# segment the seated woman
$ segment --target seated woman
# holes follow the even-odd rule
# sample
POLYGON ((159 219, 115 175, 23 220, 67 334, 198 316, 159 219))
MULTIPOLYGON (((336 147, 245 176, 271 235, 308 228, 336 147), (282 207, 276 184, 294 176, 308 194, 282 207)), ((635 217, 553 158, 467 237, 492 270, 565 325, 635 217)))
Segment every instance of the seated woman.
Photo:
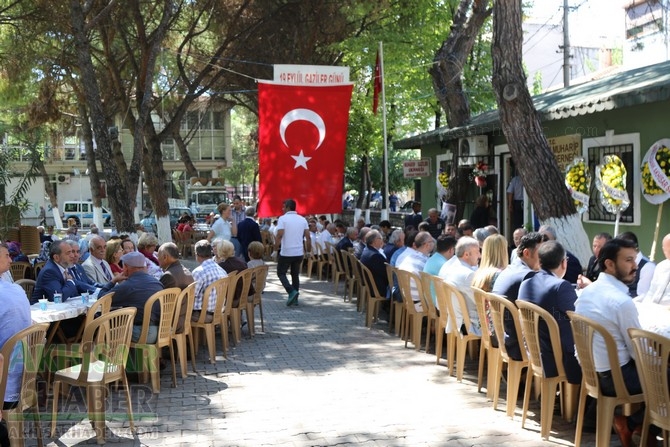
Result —
MULTIPOLYGON (((245 270, 248 268, 247 263, 242 259, 235 256, 235 249, 233 244, 229 241, 220 239, 215 242, 215 254, 218 264, 229 274, 233 272, 245 270)), ((238 307, 241 296, 243 283, 238 281, 235 296, 233 302, 233 307, 238 307)), ((250 290, 248 295, 252 295, 254 292, 250 290)))
POLYGON ((252 268, 264 265, 263 257, 265 249, 262 243, 257 241, 254 241, 249 244, 248 249, 249 262, 247 264, 248 268, 252 268))
POLYGON ((158 245, 158 239, 151 233, 143 233, 138 240, 137 251, 141 253, 145 256, 147 271, 147 273, 159 279, 163 273, 155 253, 158 245))
POLYGON ((110 239, 107 243, 106 247, 106 251, 105 258, 108 263, 113 274, 119 273, 123 273, 123 269, 120 263, 120 259, 124 252, 121 246, 121 239, 110 239))

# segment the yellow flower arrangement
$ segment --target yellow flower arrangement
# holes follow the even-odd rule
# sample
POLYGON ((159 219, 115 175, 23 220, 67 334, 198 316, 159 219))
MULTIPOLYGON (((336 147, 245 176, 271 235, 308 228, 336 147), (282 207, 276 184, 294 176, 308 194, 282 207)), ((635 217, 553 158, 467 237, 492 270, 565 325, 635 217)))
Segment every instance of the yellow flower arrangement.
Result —
POLYGON ((626 178, 627 172, 622 160, 616 155, 608 155, 603 158, 603 163, 596 168, 598 189, 601 193, 601 200, 606 209, 612 213, 616 213, 626 210, 630 202, 626 189, 626 178))
POLYGON ((447 189, 449 185, 449 174, 445 170, 441 168, 438 173, 436 181, 437 185, 438 195, 441 198, 447 195, 447 189))
POLYGON ((570 165, 568 165, 566 169, 565 182, 572 195, 575 206, 579 212, 584 212, 588 209, 589 199, 589 192, 591 181, 591 176, 584 160, 582 157, 576 157, 570 165))
MULTIPOLYGON (((651 195, 658 195, 666 193, 657 183, 652 176, 650 167, 648 161, 644 161, 642 165, 642 185, 644 194, 651 195)), ((656 162, 667 177, 670 177, 670 149, 664 145, 659 149, 657 151, 655 157, 656 162)))

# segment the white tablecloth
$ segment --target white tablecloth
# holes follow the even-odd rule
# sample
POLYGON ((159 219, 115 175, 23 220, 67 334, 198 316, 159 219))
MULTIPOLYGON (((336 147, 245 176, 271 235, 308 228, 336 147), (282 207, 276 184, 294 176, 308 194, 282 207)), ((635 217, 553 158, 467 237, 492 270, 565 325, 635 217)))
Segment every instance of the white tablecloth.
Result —
POLYGON ((76 317, 84 313, 95 303, 96 299, 92 297, 89 298, 88 304, 82 303, 81 297, 72 297, 62 303, 58 303, 48 302, 46 311, 41 310, 39 303, 33 304, 31 307, 31 316, 33 323, 46 323, 64 320, 76 317))
POLYGON ((650 302, 636 302, 636 306, 638 311, 640 324, 643 329, 651 331, 666 337, 670 338, 670 307, 650 302))

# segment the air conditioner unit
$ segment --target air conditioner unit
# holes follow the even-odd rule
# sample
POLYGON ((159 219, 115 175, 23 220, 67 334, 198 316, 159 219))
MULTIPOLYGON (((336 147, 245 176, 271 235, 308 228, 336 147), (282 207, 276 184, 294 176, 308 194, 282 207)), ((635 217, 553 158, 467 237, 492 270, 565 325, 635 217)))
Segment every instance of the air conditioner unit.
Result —
POLYGON ((488 137, 485 135, 478 135, 459 139, 458 147, 459 153, 459 162, 460 166, 473 166, 477 163, 478 159, 489 155, 488 144, 488 137))
POLYGON ((57 177, 57 183, 60 184, 70 184, 71 179, 70 174, 58 174, 57 177))

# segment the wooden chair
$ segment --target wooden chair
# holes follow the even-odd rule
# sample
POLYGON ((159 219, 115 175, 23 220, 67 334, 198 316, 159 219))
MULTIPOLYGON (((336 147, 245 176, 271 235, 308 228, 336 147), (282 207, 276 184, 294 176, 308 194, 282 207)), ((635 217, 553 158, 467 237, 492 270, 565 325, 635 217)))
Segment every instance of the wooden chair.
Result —
MULTIPOLYGON (((497 409, 500 385, 499 384, 502 377, 502 369, 503 363, 507 363, 508 367, 507 380, 507 416, 513 419, 523 369, 529 366, 529 361, 525 348, 520 349, 522 360, 513 359, 508 353, 504 343, 504 318, 511 318, 516 331, 517 339, 521 342, 523 338, 519 320, 519 315, 516 305, 504 297, 487 292, 487 299, 495 332, 498 338, 500 354, 497 365, 495 367, 495 383, 493 403, 494 409, 497 409), (505 311, 510 312, 508 317, 505 311)), ((526 378, 525 396, 529 394, 531 382, 530 377, 526 378)))
POLYGON ((391 304, 389 311, 389 332, 393 328, 396 335, 402 338, 404 337, 404 327, 405 311, 403 301, 397 301, 393 298, 392 293, 393 289, 397 283, 397 268, 387 263, 386 268, 391 304))
POLYGON ((645 398, 644 394, 630 395, 627 390, 619 364, 616 343, 613 337, 602 325, 591 319, 573 312, 567 312, 572 328, 576 351, 582 370, 582 381, 577 414, 577 424, 575 438, 575 447, 580 447, 586 400, 587 395, 597 399, 596 432, 596 447, 609 447, 615 408, 620 405, 644 402, 645 398), (607 352, 616 396, 606 396, 602 394, 598 375, 596 370, 593 349, 593 342, 596 335, 603 338, 607 352))
POLYGON ((396 271, 405 309, 405 326, 406 330, 405 347, 407 347, 407 342, 410 338, 417 351, 421 349, 421 331, 423 318, 427 316, 427 311, 423 303, 423 291, 420 277, 416 274, 399 269, 396 271), (414 298, 418 298, 418 300, 422 305, 422 310, 417 310, 414 302, 414 298), (415 293, 412 292, 414 288, 415 293))
MULTIPOLYGON (((465 357, 468 345, 472 341, 481 339, 481 335, 475 334, 471 332, 472 324, 464 296, 457 288, 447 282, 443 281, 450 293, 446 304, 448 313, 447 328, 449 335, 447 339, 447 346, 448 364, 454 366, 454 355, 456 355, 455 365, 457 381, 462 381, 465 363, 465 357), (457 319, 457 307, 462 318, 462 324, 466 329, 466 335, 461 330, 461 324, 457 319)), ((450 366, 450 375, 453 375, 454 368, 450 366)), ((442 303, 438 306, 442 309, 442 303)))
POLYGON ((195 291, 196 283, 194 282, 181 291, 177 299, 172 326, 173 329, 171 337, 176 346, 181 370, 182 378, 187 378, 187 341, 189 344, 191 355, 191 361, 193 372, 197 372, 196 369, 195 358, 196 354, 191 321, 195 296, 195 291), (181 330, 178 331, 181 309, 185 304, 186 312, 181 330))
POLYGON ((253 268, 253 276, 252 283, 254 287, 254 292, 253 299, 248 302, 247 315, 250 333, 255 336, 255 308, 258 307, 259 309, 261 324, 261 329, 264 333, 264 323, 262 299, 262 294, 266 285, 269 267, 266 265, 261 265, 253 268))
POLYGON ((642 428, 640 445, 646 447, 650 423, 663 430, 663 439, 667 441, 670 428, 670 414, 668 410, 669 404, 670 389, 668 381, 668 367, 670 359, 670 339, 649 331, 636 328, 629 328, 628 333, 632 341, 636 355, 636 366, 645 398, 645 414, 642 428))
POLYGON ((6 386, 10 365, 14 369, 19 365, 15 364, 23 357, 23 369, 18 404, 13 410, 2 410, 3 417, 7 422, 11 447, 23 446, 25 437, 24 432, 24 420, 23 413, 29 409, 33 409, 35 427, 38 439, 38 446, 43 447, 42 434, 40 424, 40 415, 36 385, 37 374, 41 364, 46 334, 49 324, 45 323, 42 324, 34 324, 16 334, 8 339, 2 347, 0 354, 4 360, 1 371, 0 380, 0 403, 5 401, 6 386), (20 343, 22 348, 16 356, 15 348, 20 343))
POLYGON ((487 380, 486 384, 487 388, 486 394, 488 399, 493 399, 494 391, 494 387, 499 387, 500 383, 495 381, 495 371, 500 353, 499 348, 495 346, 492 340, 495 335, 491 332, 489 324, 490 319, 487 312, 486 291, 472 286, 479 319, 481 324, 482 334, 480 345, 477 392, 480 392, 483 384, 483 374, 484 364, 486 361, 487 367, 487 380))
MULTIPOLYGON (((541 397, 540 428, 540 433, 543 440, 548 439, 551 430, 557 386, 560 392, 562 416, 567 420, 571 420, 576 406, 576 401, 579 385, 569 384, 563 363, 563 356, 559 328, 555 318, 548 312, 536 304, 517 299, 516 304, 518 308, 519 318, 529 360, 529 371, 540 380, 541 397), (553 377, 546 377, 543 367, 540 336, 540 323, 543 322, 549 334, 553 357, 557 370, 557 375, 553 377), (574 399, 574 404, 569 403, 574 399)), ((524 397, 522 416, 522 428, 524 428, 530 397, 528 392, 524 397)))
POLYGON ((10 266, 10 270, 14 281, 17 281, 23 279, 30 279, 29 275, 32 265, 28 262, 12 262, 10 266))
POLYGON ((382 302, 386 301, 386 296, 381 293, 377 288, 377 286, 371 271, 366 266, 361 263, 360 267, 363 277, 363 289, 366 295, 367 306, 366 313, 366 326, 371 329, 374 321, 378 319, 379 307, 382 302))
POLYGON ((85 329, 82 343, 83 363, 56 372, 54 382, 51 437, 55 434, 58 404, 61 383, 73 386, 86 387, 89 418, 95 431, 98 444, 103 444, 105 440, 105 431, 104 422, 106 385, 120 380, 125 388, 127 411, 131 431, 135 433, 132 410, 130 391, 126 375, 126 366, 132 334, 133 320, 137 310, 131 307, 110 312, 97 318, 85 329))
POLYGON ((427 316, 426 341, 426 351, 427 353, 431 332, 437 329, 439 314, 432 293, 435 289, 435 285, 438 281, 442 282, 442 279, 438 277, 422 271, 419 275, 422 284, 423 300, 423 306, 426 310, 427 316))
POLYGON ((191 321, 191 327, 194 332, 196 349, 199 348, 199 342, 200 332, 204 331, 209 354, 210 364, 216 364, 216 353, 215 330, 216 326, 220 327, 222 342, 222 346, 224 357, 227 357, 228 341, 228 317, 224 318, 224 305, 226 304, 229 285, 234 279, 237 273, 233 272, 227 276, 215 281, 205 289, 202 304, 202 310, 197 321, 191 321), (211 321, 207 321, 207 310, 212 299, 216 301, 211 321))
POLYGON ((15 281, 15 283, 23 288, 29 300, 31 296, 36 282, 37 281, 30 279, 20 279, 15 281))
POLYGON ((149 374, 151 378, 152 388, 154 393, 160 393, 160 366, 159 362, 161 349, 164 347, 169 347, 172 369, 172 386, 176 388, 176 368, 172 341, 173 323, 177 300, 181 290, 175 287, 162 290, 153 294, 145 303, 141 335, 136 342, 131 342, 131 347, 135 349, 141 353, 143 371, 142 376, 149 374), (159 303, 160 309, 160 320, 158 326, 158 333, 156 341, 152 343, 147 342, 148 331, 151 324, 152 309, 155 303, 159 303))
MULTIPOLYGON (((242 312, 247 313, 247 320, 251 320, 248 312, 249 294, 254 273, 252 269, 246 269, 238 272, 233 284, 229 286, 233 288, 232 295, 229 293, 228 297, 233 299, 231 302, 230 311, 230 321, 235 345, 238 345, 241 340, 241 332, 242 312), (234 305, 234 298, 237 298, 238 292, 239 288, 239 299, 237 305, 234 305), (242 286, 238 287, 239 282, 241 282, 242 286)), ((249 329, 249 333, 251 336, 251 329, 249 329)))

